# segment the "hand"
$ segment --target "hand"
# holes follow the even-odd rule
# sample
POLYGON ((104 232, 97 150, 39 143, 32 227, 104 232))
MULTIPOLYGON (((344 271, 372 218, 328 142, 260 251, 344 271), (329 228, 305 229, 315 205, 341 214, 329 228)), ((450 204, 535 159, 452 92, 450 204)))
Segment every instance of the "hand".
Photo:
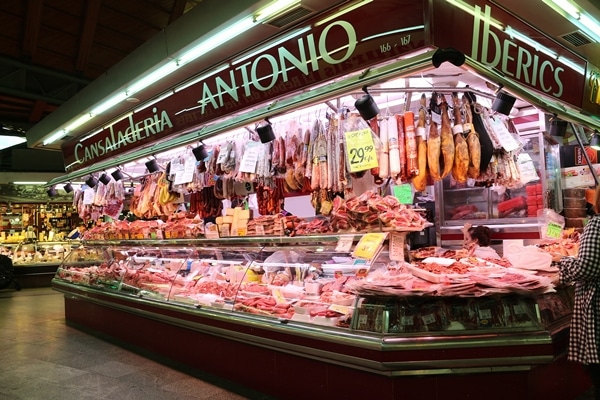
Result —
POLYGON ((464 224, 462 230, 463 234, 467 233, 468 231, 472 226, 472 224, 467 222, 467 223, 464 224))
POLYGON ((561 259, 562 259, 563 255, 559 253, 551 253, 552 257, 552 261, 558 263, 560 263, 561 259))

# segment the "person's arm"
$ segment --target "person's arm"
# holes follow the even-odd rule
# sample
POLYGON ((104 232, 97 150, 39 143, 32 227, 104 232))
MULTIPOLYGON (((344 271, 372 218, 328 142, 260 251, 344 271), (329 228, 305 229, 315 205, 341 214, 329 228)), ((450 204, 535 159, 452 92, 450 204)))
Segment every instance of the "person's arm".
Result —
POLYGON ((586 226, 580 240, 580 245, 579 252, 577 257, 562 257, 560 261, 560 282, 563 283, 575 281, 579 281, 600 280, 600 217, 595 217, 590 220, 586 226))

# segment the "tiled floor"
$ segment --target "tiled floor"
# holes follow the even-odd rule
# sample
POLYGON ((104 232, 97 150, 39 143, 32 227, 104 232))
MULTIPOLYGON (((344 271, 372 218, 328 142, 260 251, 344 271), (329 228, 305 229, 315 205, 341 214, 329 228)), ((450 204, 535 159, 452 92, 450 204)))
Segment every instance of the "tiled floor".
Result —
MULTIPOLYGON (((13 290, 0 290, 0 400, 192 400, 205 399, 209 400, 273 399, 267 396, 212 377, 193 376, 168 367, 66 325, 64 315, 63 295, 48 288, 34 288, 17 292, 13 290)), ((593 400, 593 389, 576 400, 593 400)))
POLYGON ((66 325, 64 318, 63 295, 48 288, 36 288, 17 291, 7 289, 0 291, 0 400, 97 400, 101 399, 130 400, 191 400, 206 399, 215 400, 268 399, 264 395, 209 377, 201 379, 168 367, 66 325), (227 390, 217 384, 227 386, 227 390))

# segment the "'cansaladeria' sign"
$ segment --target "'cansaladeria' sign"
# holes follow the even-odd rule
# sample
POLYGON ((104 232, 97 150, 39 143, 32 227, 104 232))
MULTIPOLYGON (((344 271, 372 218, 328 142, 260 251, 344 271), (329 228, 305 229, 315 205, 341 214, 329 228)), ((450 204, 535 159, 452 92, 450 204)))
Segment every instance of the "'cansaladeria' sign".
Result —
MULTIPOLYGON (((265 45, 262 51, 252 54, 235 56, 220 64, 226 66, 214 74, 204 71, 206 78, 137 113, 106 128, 94 136, 82 141, 72 141, 63 146, 63 154, 68 171, 73 171, 124 152, 132 150, 154 140, 166 138, 170 135, 188 132, 214 120, 259 104, 263 104, 283 96, 325 83, 333 79, 383 62, 426 46, 423 3, 409 0, 375 0, 367 5, 331 18, 326 15, 320 16, 300 27, 282 34, 283 37, 296 29, 301 33, 281 43, 274 37, 272 46, 265 45)), ((339 10, 334 10, 328 15, 333 16, 339 10)), ((213 65, 219 65, 219 59, 213 65)))

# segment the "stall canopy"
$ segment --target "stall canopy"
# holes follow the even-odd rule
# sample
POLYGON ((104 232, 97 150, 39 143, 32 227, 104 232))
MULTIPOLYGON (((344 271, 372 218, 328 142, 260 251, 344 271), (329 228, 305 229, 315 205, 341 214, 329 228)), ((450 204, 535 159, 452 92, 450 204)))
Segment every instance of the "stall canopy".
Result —
MULTIPOLYGON (((211 67, 169 89, 153 102, 124 115, 122 119, 100 129, 93 135, 66 143, 62 148, 68 174, 50 181, 49 185, 71 180, 190 144, 241 128, 253 131, 259 121, 315 104, 353 108, 352 96, 367 86, 371 92, 383 95, 386 103, 403 103, 405 108, 418 108, 417 96, 406 95, 418 91, 446 90, 473 91, 492 98, 500 89, 520 99, 515 111, 533 106, 541 113, 559 116, 563 120, 597 130, 600 123, 593 114, 596 108, 586 83, 593 72, 584 60, 504 10, 483 1, 453 1, 426 2, 373 0, 353 3, 353 7, 332 10, 295 25, 268 41, 224 59, 211 59, 211 67), (381 18, 382 15, 395 15, 395 18, 381 18)), ((539 128, 546 129, 541 118, 539 128)))

